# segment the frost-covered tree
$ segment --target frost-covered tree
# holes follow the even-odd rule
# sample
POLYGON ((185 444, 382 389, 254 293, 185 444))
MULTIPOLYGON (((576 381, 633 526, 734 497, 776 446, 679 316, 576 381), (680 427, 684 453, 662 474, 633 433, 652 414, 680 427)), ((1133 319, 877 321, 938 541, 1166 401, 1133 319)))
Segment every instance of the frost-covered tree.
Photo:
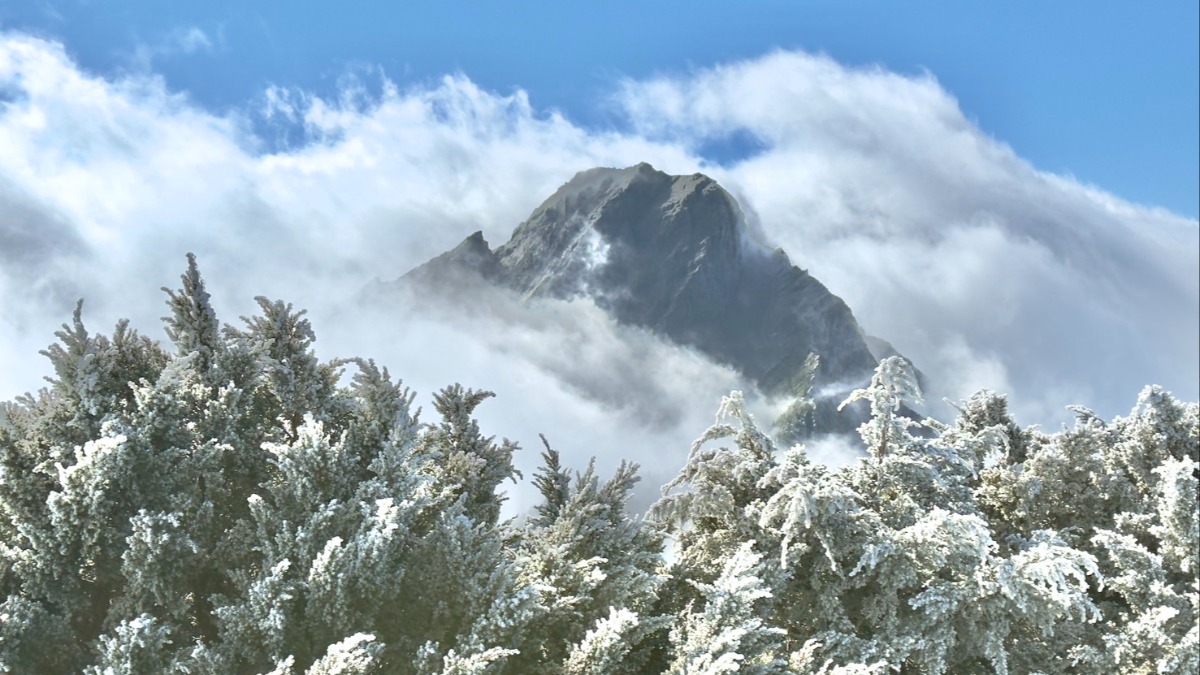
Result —
POLYGON ((220 327, 215 311, 211 304, 211 297, 199 272, 194 254, 188 253, 188 270, 182 276, 183 289, 173 290, 163 286, 162 290, 168 295, 168 305, 171 310, 171 315, 163 318, 167 335, 176 346, 180 355, 194 358, 193 367, 201 373, 207 373, 222 347, 222 342, 219 337, 220 327))
POLYGON ((915 372, 910 363, 901 356, 891 356, 880 362, 868 387, 854 390, 840 406, 839 410, 859 400, 867 402, 870 406, 871 418, 860 427, 859 432, 870 454, 877 458, 911 447, 917 441, 908 430, 917 423, 899 411, 905 401, 921 402, 921 395, 915 372))
POLYGON ((321 362, 311 349, 316 336, 305 316, 287 303, 258 298, 260 313, 236 328, 220 324, 193 255, 179 289, 168 290, 170 352, 119 324, 112 337, 88 333, 80 308, 46 353, 56 370, 48 388, 3 406, 0 429, 0 672, 191 673, 402 673, 641 672, 669 622, 653 612, 662 580, 660 531, 625 512, 637 469, 623 464, 609 481, 600 481, 591 467, 571 480, 553 452, 547 455, 545 503, 529 522, 499 521, 503 482, 519 476, 511 461, 517 444, 484 435, 471 415, 491 394, 454 385, 434 394, 435 423, 422 423, 411 393, 369 359, 321 362), (356 370, 347 387, 340 384, 346 366, 356 370))
MULTIPOLYGON (((872 414, 860 429, 867 455, 837 470, 812 461, 802 444, 781 448, 757 424, 737 391, 728 397, 647 520, 627 513, 637 466, 623 463, 605 481, 591 465, 575 473, 547 443, 543 466, 531 480, 543 498, 531 513, 501 521, 504 483, 520 478, 513 461, 518 445, 486 435, 472 415, 493 394, 453 385, 433 394, 434 421, 422 422, 413 393, 369 359, 319 361, 312 348, 316 336, 303 311, 267 298, 238 328, 220 324, 193 255, 178 288, 167 292, 169 349, 140 336, 121 321, 110 336, 88 332, 79 305, 46 354, 55 371, 46 388, 0 407, 0 673, 414 673, 761 673, 1006 672, 1193 673, 1200 667, 1200 408, 1149 386, 1128 416, 1107 422, 1081 407, 1075 425, 1054 434, 1016 426, 1003 397, 985 390, 960 405, 956 421, 916 423, 904 410, 920 394, 912 367, 889 358, 850 400, 866 401, 872 414)), ((785 419, 801 424, 812 403, 800 396, 785 419)))
POLYGON ((1031 474, 1009 482, 1025 502, 1037 500, 1029 491, 1048 492, 1061 507, 1043 516, 1070 520, 1070 493, 1089 510, 1075 515, 1081 547, 1096 554, 1105 583, 1093 592, 1106 620, 1071 647, 1072 660, 1094 672, 1193 672, 1200 664, 1200 600, 1197 561, 1200 539, 1197 495, 1200 490, 1200 406, 1179 402, 1159 387, 1146 387, 1130 414, 1107 424, 1083 408, 1075 429, 1047 438, 1022 469, 1031 474), (1068 450, 1093 471, 1066 484, 1055 480, 1058 464, 1051 458, 1068 450), (1041 484, 1035 487, 1028 481, 1040 479, 1041 484))
MULTIPOLYGON (((678 538, 671 588, 689 603, 686 615, 696 617, 709 598, 679 590, 681 583, 708 589, 730 552, 749 541, 763 562, 755 575, 763 584, 756 611, 762 627, 776 636, 774 648, 795 672, 1063 672, 1103 664, 1121 644, 1135 644, 1151 624, 1164 628, 1145 651, 1165 654, 1154 667, 1188 663, 1192 638, 1179 628, 1195 616, 1183 584, 1159 593, 1141 623, 1106 612, 1114 587, 1105 587, 1109 562, 1100 546, 1084 538, 1122 520, 1112 514, 1069 518, 1068 493, 1079 490, 1078 471, 1093 474, 1099 500, 1106 499, 1099 483, 1125 486, 1131 482, 1106 467, 1138 465, 1136 457, 1156 468, 1136 473, 1160 485, 1159 506, 1143 503, 1138 513, 1173 525, 1147 524, 1143 529, 1163 537, 1179 566, 1187 565, 1183 542, 1195 545, 1187 466, 1161 462, 1170 455, 1153 447, 1194 448, 1186 438, 1187 410, 1154 409, 1158 433, 1125 432, 1150 449, 1131 449, 1120 433, 1100 434, 1091 422, 1053 437, 1018 428, 1009 418, 1002 398, 985 391, 963 405, 960 419, 949 425, 926 420, 927 433, 913 434, 914 421, 898 414, 905 401, 920 395, 910 368, 900 358, 883 361, 870 385, 850 397, 870 402, 873 416, 860 429, 869 455, 836 471, 810 461, 802 445, 776 452, 734 396, 722 404, 722 419, 695 446, 689 462, 655 512, 678 538), (1136 635, 1108 635, 1113 626, 1134 625, 1136 635), (733 440, 733 447, 704 446, 716 440, 733 440), (1105 460, 1110 452, 1125 453, 1126 461, 1105 460), (1050 503, 1041 504, 1032 490, 1051 495, 1050 503)), ((675 664, 686 651, 678 638, 671 647, 675 664)), ((749 656, 732 650, 727 663, 749 656)))
POLYGON ((521 655, 512 659, 519 672, 628 673, 644 672, 669 619, 654 613, 662 582, 662 535, 657 527, 630 516, 626 507, 633 485, 637 482, 636 465, 622 463, 611 478, 601 483, 592 464, 573 477, 560 465, 559 454, 545 442, 544 464, 533 481, 543 498, 523 530, 520 548, 526 577, 543 590, 547 614, 521 655))
POLYGON ((759 575, 761 556, 753 552, 753 541, 740 544, 725 561, 713 583, 693 582, 703 597, 703 609, 691 606, 678 617, 671 633, 673 660, 666 672, 678 675, 718 675, 724 673, 740 673, 761 674, 786 672, 779 637, 786 633, 783 629, 769 625, 758 606, 761 601, 772 597, 759 575))
POLYGON ((755 515, 769 494, 760 483, 775 464, 776 446, 771 438, 758 428, 746 407, 742 392, 735 391, 722 400, 715 423, 692 445, 687 462, 678 476, 663 488, 663 497, 652 508, 652 515, 665 525, 676 539, 676 568, 688 570, 686 578, 707 581, 713 580, 722 567, 712 564, 748 541, 758 541, 761 530, 755 515), (713 444, 724 440, 733 441, 731 446, 713 444))

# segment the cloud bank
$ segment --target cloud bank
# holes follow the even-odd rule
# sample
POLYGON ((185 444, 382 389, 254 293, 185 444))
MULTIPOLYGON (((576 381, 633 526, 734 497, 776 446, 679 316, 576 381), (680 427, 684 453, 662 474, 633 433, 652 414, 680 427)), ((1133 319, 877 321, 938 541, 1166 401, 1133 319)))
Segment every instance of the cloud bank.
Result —
POLYGON ((1016 412, 1028 422, 1052 422, 1066 400, 1087 400, 1109 415, 1127 409, 1132 391, 1151 381, 1194 399, 1200 377, 1200 272, 1197 222, 1156 209, 1139 207, 1066 177, 1038 172, 1003 144, 982 134, 931 76, 905 77, 876 69, 850 70, 822 57, 777 52, 756 61, 714 68, 684 77, 626 83, 617 96, 641 136, 693 146, 729 133, 750 133, 770 149, 720 173, 757 212, 764 231, 850 304, 867 331, 884 337, 915 360, 950 396, 963 397, 983 385, 1011 393, 1016 412))
POLYGON ((479 229, 495 245, 576 170, 648 162, 670 173, 709 172, 738 197, 755 227, 849 303, 867 332, 888 339, 928 374, 936 395, 964 398, 981 386, 1007 392, 1020 422, 1058 425, 1068 403, 1084 403, 1106 417, 1128 410, 1142 384, 1160 383, 1185 398, 1197 399, 1200 376, 1200 240, 1197 222, 1134 204, 1067 177, 1041 172, 977 129, 933 78, 846 67, 820 56, 790 52, 649 80, 626 80, 610 97, 624 124, 614 129, 589 129, 533 104, 524 92, 485 92, 459 73, 427 86, 403 87, 381 75, 348 77, 337 99, 273 87, 242 110, 217 114, 200 108, 150 73, 107 78, 82 71, 59 45, 15 32, 0 35, 0 375, 0 399, 36 388, 48 368, 34 356, 83 296, 86 323, 105 331, 122 316, 150 335, 161 336, 162 285, 176 286, 187 250, 196 252, 223 321, 254 311, 252 297, 264 294, 310 308, 322 356, 372 356, 423 394, 456 380, 501 394, 479 409, 489 430, 520 440, 534 464, 539 430, 569 456, 629 456, 673 473, 734 376, 720 367, 648 336, 611 325, 592 308, 565 303, 542 309, 526 323, 501 309, 464 316, 422 315, 405 306, 369 319, 347 309, 347 300, 374 279, 391 280, 479 229), (705 148, 732 138, 752 138, 753 154, 722 164, 704 157, 705 148))

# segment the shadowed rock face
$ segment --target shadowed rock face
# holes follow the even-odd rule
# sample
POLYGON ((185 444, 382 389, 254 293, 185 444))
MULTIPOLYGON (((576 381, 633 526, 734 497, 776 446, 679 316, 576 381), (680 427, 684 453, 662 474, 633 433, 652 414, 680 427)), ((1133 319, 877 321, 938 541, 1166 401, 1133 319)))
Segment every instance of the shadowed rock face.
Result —
POLYGON ((742 371, 767 393, 788 393, 811 351, 822 357, 815 383, 865 383, 876 364, 861 330, 846 304, 805 271, 793 266, 782 250, 771 251, 748 238, 742 213, 732 196, 706 175, 670 176, 644 163, 624 169, 599 168, 581 172, 538 207, 505 244, 491 251, 479 232, 470 236, 461 245, 405 275, 405 281, 426 285, 461 282, 463 271, 531 298, 588 296, 620 322, 642 326, 742 371))

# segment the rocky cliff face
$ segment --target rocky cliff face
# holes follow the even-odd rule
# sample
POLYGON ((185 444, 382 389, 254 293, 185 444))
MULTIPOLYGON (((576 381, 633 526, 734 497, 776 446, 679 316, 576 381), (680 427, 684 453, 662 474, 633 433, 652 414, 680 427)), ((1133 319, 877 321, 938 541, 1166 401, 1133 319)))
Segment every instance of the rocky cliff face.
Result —
POLYGON ((815 383, 865 383, 876 363, 863 333, 846 304, 805 271, 793 265, 782 250, 772 251, 748 237, 743 214, 732 196, 711 179, 700 174, 673 177, 641 163, 626 169, 599 168, 581 172, 543 203, 514 232, 510 240, 493 251, 477 232, 457 247, 405 275, 404 283, 452 283, 465 273, 531 298, 588 296, 620 322, 644 327, 681 344, 690 346, 742 372, 768 393, 787 393, 800 374, 810 351, 822 357, 815 383))

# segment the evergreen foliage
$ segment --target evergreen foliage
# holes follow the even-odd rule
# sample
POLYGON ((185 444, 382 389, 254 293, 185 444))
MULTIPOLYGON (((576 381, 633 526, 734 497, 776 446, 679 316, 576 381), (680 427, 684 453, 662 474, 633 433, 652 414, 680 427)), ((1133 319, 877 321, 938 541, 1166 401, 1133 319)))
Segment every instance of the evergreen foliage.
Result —
MULTIPOLYGON (((920 395, 911 366, 899 357, 883 360, 870 384, 849 398, 868 402, 872 417, 859 429, 868 454, 838 470, 812 462, 801 444, 783 448, 757 426, 740 393, 730 394, 647 520, 627 513, 638 467, 623 463, 610 478, 566 468, 548 442, 533 483, 543 499, 526 517, 502 522, 503 485, 517 478, 514 443, 485 435, 472 415, 493 394, 453 385, 434 394, 435 422, 422 422, 411 392, 371 360, 320 361, 311 348, 316 337, 303 311, 259 297, 260 313, 236 328, 220 324, 192 255, 180 289, 168 290, 170 352, 119 323, 111 336, 89 334, 80 307, 45 353, 55 368, 49 386, 0 409, 0 672, 27 673, 762 673, 1007 672, 1190 673, 1200 670, 1200 407, 1148 386, 1128 416, 1105 422, 1083 408, 1074 427, 1052 434, 1016 426, 1002 396, 984 391, 965 402, 951 425, 926 420, 921 434, 899 410, 920 395)), ((792 436, 813 410, 803 383, 779 434, 792 436)))

